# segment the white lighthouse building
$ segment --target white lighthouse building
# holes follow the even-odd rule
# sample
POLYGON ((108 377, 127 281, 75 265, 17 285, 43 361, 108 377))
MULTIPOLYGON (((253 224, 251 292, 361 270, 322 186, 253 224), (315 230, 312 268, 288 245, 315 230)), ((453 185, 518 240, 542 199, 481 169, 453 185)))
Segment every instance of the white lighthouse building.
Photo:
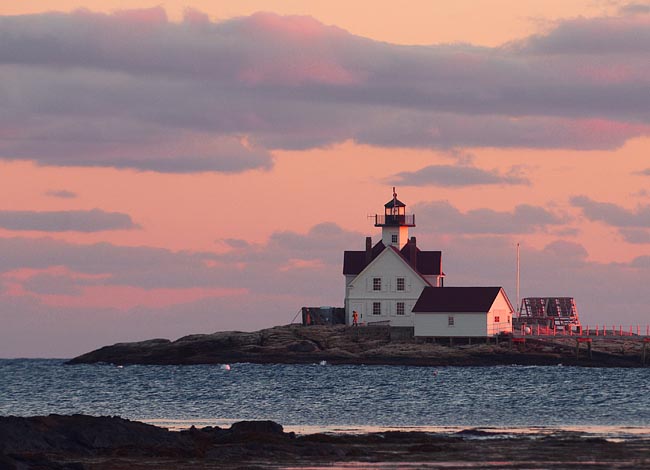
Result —
POLYGON ((384 213, 375 215, 375 227, 382 227, 381 239, 373 245, 371 237, 366 237, 365 251, 344 251, 343 273, 345 277, 345 322, 349 325, 353 323, 353 312, 357 312, 359 322, 367 324, 379 323, 397 327, 413 327, 415 336, 430 337, 484 337, 512 330, 512 317, 514 310, 502 287, 444 287, 443 283, 445 275, 442 269, 442 253, 438 251, 424 251, 417 246, 415 237, 409 237, 409 227, 415 227, 415 215, 406 213, 406 205, 398 199, 393 187, 393 198, 384 205, 384 213))

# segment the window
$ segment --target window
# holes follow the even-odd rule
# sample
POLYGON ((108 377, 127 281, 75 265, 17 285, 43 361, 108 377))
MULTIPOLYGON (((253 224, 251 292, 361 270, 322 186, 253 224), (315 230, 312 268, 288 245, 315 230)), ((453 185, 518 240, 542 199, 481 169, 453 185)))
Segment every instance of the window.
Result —
POLYGON ((454 326, 455 320, 454 316, 448 316, 448 326, 454 326))
POLYGON ((373 278, 373 291, 381 291, 381 278, 373 278))
POLYGON ((405 315, 405 306, 404 302, 397 302, 396 305, 396 314, 399 315, 405 315))
POLYGON ((500 316, 495 316, 494 318, 494 322, 497 323, 501 322, 500 321, 500 316))
POLYGON ((396 234, 392 234, 391 238, 391 242, 394 244, 397 244, 398 242, 398 235, 396 234))
POLYGON ((401 277, 398 277, 397 280, 396 285, 397 291, 404 291, 405 289, 405 278, 401 277))
POLYGON ((381 303, 379 302, 373 302, 373 311, 372 309, 373 315, 381 315, 381 303))

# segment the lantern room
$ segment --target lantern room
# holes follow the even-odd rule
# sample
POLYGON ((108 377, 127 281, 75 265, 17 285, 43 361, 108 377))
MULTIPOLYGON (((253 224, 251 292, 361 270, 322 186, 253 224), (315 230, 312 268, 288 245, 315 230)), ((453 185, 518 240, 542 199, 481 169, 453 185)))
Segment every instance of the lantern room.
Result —
POLYGON ((375 215, 375 227, 396 226, 415 227, 415 218, 414 214, 406 214, 406 205, 397 199, 397 194, 394 187, 393 189, 393 197, 389 202, 385 204, 385 210, 383 215, 379 214, 375 215))
POLYGON ((408 240, 408 227, 415 227, 415 214, 406 214, 406 205, 397 199, 397 193, 393 187, 393 197, 389 202, 385 204, 384 214, 375 214, 375 227, 382 227, 382 240, 385 246, 396 246, 399 250, 405 245, 408 240))

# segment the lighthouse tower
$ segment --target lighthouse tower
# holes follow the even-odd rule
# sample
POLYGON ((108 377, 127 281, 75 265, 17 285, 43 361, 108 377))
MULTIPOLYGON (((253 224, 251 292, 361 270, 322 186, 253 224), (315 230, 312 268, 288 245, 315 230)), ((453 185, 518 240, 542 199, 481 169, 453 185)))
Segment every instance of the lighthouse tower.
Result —
POLYGON ((385 206, 384 214, 375 214, 375 227, 382 227, 382 241, 385 246, 395 246, 399 251, 403 248, 409 240, 409 227, 415 227, 415 214, 406 214, 406 205, 397 199, 397 194, 393 186, 393 197, 385 206))
POLYGON ((415 226, 415 215, 406 213, 406 205, 397 199, 397 195, 393 187, 393 198, 384 205, 384 214, 375 214, 375 226, 382 228, 382 238, 373 245, 371 237, 366 237, 365 251, 344 251, 343 273, 345 277, 345 302, 346 324, 353 324, 354 312, 357 312, 359 322, 369 324, 377 322, 384 322, 396 327, 414 327, 415 318, 413 308, 425 287, 441 287, 444 274, 442 270, 442 255, 440 251, 425 251, 416 246, 416 237, 409 237, 409 228, 415 226))

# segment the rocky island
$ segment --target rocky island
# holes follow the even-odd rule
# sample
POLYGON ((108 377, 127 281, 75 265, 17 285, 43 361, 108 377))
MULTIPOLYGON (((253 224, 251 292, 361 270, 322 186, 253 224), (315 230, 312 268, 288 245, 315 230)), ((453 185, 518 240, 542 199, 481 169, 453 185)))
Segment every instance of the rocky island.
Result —
POLYGON ((331 364, 447 366, 534 365, 571 365, 605 367, 638 367, 646 363, 644 342, 639 337, 594 337, 590 355, 572 336, 512 338, 511 334, 482 340, 457 340, 423 341, 389 326, 352 327, 343 325, 327 326, 322 325, 304 326, 294 324, 275 327, 254 332, 222 332, 186 336, 174 341, 158 339, 107 346, 71 359, 68 364, 97 363, 130 364, 224 364, 240 362, 263 363, 315 363, 326 361, 331 364))

